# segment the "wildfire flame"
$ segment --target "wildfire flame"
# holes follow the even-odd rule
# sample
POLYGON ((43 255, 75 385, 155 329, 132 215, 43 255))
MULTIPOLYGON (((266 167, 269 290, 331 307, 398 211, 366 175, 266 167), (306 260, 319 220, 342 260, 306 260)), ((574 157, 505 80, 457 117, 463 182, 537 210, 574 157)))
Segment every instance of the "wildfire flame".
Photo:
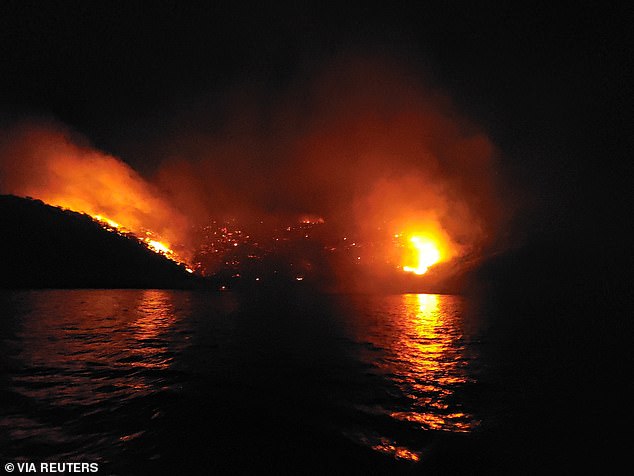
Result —
MULTIPOLYGON (((90 215, 105 228, 116 233, 130 234, 134 236, 147 246, 150 250, 162 255, 171 260, 179 264, 186 265, 186 262, 174 252, 169 243, 153 239, 154 233, 150 231, 145 232, 146 236, 142 238, 138 236, 132 231, 121 225, 115 221, 101 215, 90 215)), ((188 266, 184 266, 189 273, 193 273, 193 270, 188 266)))
MULTIPOLYGON (((169 243, 155 238, 156 234, 148 230, 145 231, 145 237, 140 236, 132 230, 111 219, 99 214, 91 215, 97 222, 107 230, 122 234, 133 235, 148 247, 152 251, 162 255, 175 262, 181 264, 186 264, 185 260, 176 254, 169 243)), ((187 270, 191 272, 189 268, 187 270)))
POLYGON ((147 245, 152 249, 157 252, 168 255, 173 254, 173 252, 169 247, 168 245, 159 241, 153 240, 152 241, 151 239, 146 241, 147 245))
POLYGON ((441 252, 437 243, 430 238, 415 235, 410 237, 409 242, 409 255, 415 259, 415 266, 404 266, 403 269, 406 272, 410 272, 419 275, 425 274, 431 266, 437 263, 441 260, 441 252))
POLYGON ((187 238, 188 219, 170 203, 153 184, 149 182, 119 158, 90 147, 85 140, 76 140, 79 136, 63 126, 52 122, 26 121, 3 131, 0 142, 0 192, 19 196, 33 197, 53 206, 89 215, 105 229, 113 233, 135 237, 150 249, 177 263, 184 265, 189 262, 190 254, 187 238))
POLYGON ((119 229, 121 226, 120 224, 110 219, 104 217, 100 215, 94 215, 93 218, 102 224, 104 224, 115 229, 119 229))

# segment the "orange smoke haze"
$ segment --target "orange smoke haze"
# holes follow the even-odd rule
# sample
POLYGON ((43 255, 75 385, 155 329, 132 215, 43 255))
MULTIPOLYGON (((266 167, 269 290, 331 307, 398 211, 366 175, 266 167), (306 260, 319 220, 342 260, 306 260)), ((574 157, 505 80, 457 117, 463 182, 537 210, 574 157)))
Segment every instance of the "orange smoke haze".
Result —
POLYGON ((162 159, 156 177, 162 188, 169 190, 179 207, 213 215, 233 214, 258 216, 313 213, 324 217, 330 227, 373 241, 399 233, 433 233, 442 243, 444 261, 476 258, 493 242, 506 214, 499 198, 495 170, 496 150, 485 133, 456 111, 448 97, 425 86, 417 73, 391 59, 353 55, 343 55, 325 66, 309 72, 281 92, 266 94, 246 85, 226 95, 221 113, 203 101, 196 108, 176 114, 178 124, 154 150, 162 159))
POLYGON ((151 184, 121 160, 91 148, 64 128, 52 123, 22 123, 5 132, 0 147, 0 192, 38 198, 48 203, 103 217, 121 224, 138 235, 150 229, 155 240, 186 250, 188 223, 202 223, 210 218, 234 217, 242 221, 309 216, 323 217, 333 236, 354 236, 364 242, 387 243, 383 249, 374 249, 389 261, 405 267, 403 250, 394 246, 393 236, 428 236, 437 244, 442 264, 475 262, 494 241, 508 213, 500 200, 496 180, 496 149, 483 131, 458 113, 447 96, 424 85, 419 74, 393 59, 343 54, 325 67, 308 68, 288 85, 265 91, 246 84, 224 94, 221 100, 207 98, 191 101, 168 114, 154 140, 132 147, 155 162, 143 165, 152 172, 151 184))
POLYGON ((159 196, 156 190, 130 167, 120 160, 88 146, 85 140, 65 127, 52 122, 31 121, 18 124, 4 132, 0 144, 0 192, 39 199, 49 204, 88 214, 111 226, 130 232, 149 243, 156 242, 174 249, 182 259, 187 259, 187 219, 159 196))

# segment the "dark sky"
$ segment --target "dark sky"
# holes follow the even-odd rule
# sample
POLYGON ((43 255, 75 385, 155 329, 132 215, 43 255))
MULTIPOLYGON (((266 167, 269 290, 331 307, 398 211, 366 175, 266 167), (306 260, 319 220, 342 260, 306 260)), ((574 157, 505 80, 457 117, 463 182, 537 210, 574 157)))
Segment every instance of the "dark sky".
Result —
POLYGON ((558 8, 531 6, 465 6, 457 2, 419 2, 372 7, 360 5, 326 6, 322 2, 292 7, 272 4, 232 2, 200 8, 177 2, 161 2, 150 8, 146 2, 104 2, 98 7, 89 2, 40 2, 4 1, 0 17, 2 76, 2 102, 15 111, 49 112, 108 143, 108 131, 113 129, 113 122, 137 123, 175 106, 175 102, 203 92, 217 91, 238 82, 251 82, 268 89, 282 88, 302 67, 346 48, 387 51, 417 64, 450 91, 465 107, 497 125, 513 115, 526 117, 524 126, 530 126, 545 112, 554 124, 577 116, 580 109, 593 106, 611 92, 603 90, 619 86, 608 82, 614 77, 613 62, 624 46, 625 37, 614 34, 627 26, 624 12, 615 7, 558 8), (582 97, 593 91, 593 98, 582 97))
POLYGON ((625 92, 630 24, 625 4, 568 6, 480 2, 426 2, 386 3, 381 7, 371 7, 369 2, 340 5, 303 1, 292 7, 283 2, 209 2, 204 8, 183 2, 110 2, 33 2, 4 0, 0 6, 0 118, 6 123, 24 115, 50 115, 87 136, 98 148, 121 157, 141 171, 152 171, 152 158, 142 144, 155 142, 181 118, 188 106, 203 97, 210 117, 220 110, 228 91, 246 87, 273 101, 295 81, 344 51, 372 52, 396 58, 424 76, 427 82, 448 92, 460 110, 484 127, 505 156, 504 168, 511 189, 519 183, 540 202, 540 213, 551 208, 553 221, 571 213, 602 212, 626 186, 623 179, 631 166, 621 161, 621 153, 627 149, 623 114, 630 99, 625 92))

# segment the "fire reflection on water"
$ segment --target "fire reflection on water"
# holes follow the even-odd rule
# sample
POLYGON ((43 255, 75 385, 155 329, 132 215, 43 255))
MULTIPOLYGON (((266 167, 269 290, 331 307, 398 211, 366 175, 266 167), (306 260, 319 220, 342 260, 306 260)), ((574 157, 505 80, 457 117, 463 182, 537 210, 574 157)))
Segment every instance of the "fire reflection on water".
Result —
MULTIPOLYGON (((365 343, 373 351, 364 358, 381 375, 391 383, 399 397, 397 404, 381 405, 368 411, 374 414, 379 413, 409 425, 414 429, 453 432, 470 432, 479 425, 479 421, 463 407, 459 390, 476 381, 469 364, 478 357, 473 355, 469 336, 463 335, 461 298, 457 296, 425 294, 407 294, 398 296, 377 303, 373 310, 366 313, 366 322, 362 324, 357 339, 365 343), (380 330, 386 326, 394 332, 388 334, 380 330)), ((418 461, 422 454, 409 446, 384 436, 375 435, 371 438, 362 437, 357 440, 377 451, 388 454, 398 459, 418 461)))
MULTIPOLYGON (((440 295, 346 296, 326 316, 310 314, 304 304, 286 314, 277 314, 278 305, 253 313, 233 296, 161 290, 62 290, 12 293, 4 303, 12 317, 6 338, 0 340, 0 363, 8 370, 5 390, 0 385, 0 398, 7 394, 9 403, 0 409, 0 429, 6 427, 11 453, 26 458, 37 447, 45 447, 56 457, 78 457, 93 461, 113 461, 133 446, 147 460, 171 451, 170 445, 161 443, 173 431, 170 425, 191 411, 172 402, 192 401, 194 415, 199 405, 208 414, 247 411, 235 417, 238 422, 255 415, 254 428, 270 409, 272 415, 295 411, 298 430, 310 434, 313 423, 322 431, 334 431, 357 444, 402 461, 420 461, 425 453, 422 431, 469 432, 477 426, 477 419, 464 398, 466 386, 475 381, 472 370, 479 360, 474 342, 463 322, 461 297, 440 295), (294 344, 307 334, 310 342, 323 343, 330 354, 315 367, 315 358, 322 355, 314 347, 294 344), (263 405, 252 407, 251 397, 244 397, 244 387, 265 398, 263 405), (297 398, 298 386, 306 387, 306 401, 297 398), (317 323, 307 317, 326 317, 317 323), (210 399, 219 407, 207 409, 210 399), (336 332, 327 318, 336 322, 336 332), (322 334, 320 323, 329 329, 322 334), (304 424, 315 417, 319 422, 304 424)), ((248 433, 236 432, 237 441, 250 442, 248 433)), ((216 423, 202 418, 198 428, 216 423)), ((233 416, 226 421, 233 428, 233 416)))
MULTIPOLYGON (((187 346, 187 336, 175 339, 175 298, 182 315, 186 312, 187 299, 173 292, 154 290, 104 290, 23 292, 24 304, 17 303, 23 310, 14 339, 21 344, 11 351, 10 360, 16 364, 11 380, 11 387, 21 405, 12 417, 11 411, 1 419, 10 430, 9 438, 17 445, 22 441, 40 441, 44 444, 70 442, 82 447, 83 455, 88 455, 92 442, 99 442, 115 451, 119 444, 142 436, 149 421, 159 416, 150 406, 136 413, 134 417, 117 424, 117 432, 112 429, 113 410, 126 407, 165 391, 173 384, 170 371, 174 356, 187 346), (26 422, 19 409, 31 406, 48 409, 31 422, 26 422)), ((92 455, 97 462, 104 459, 103 449, 92 455)))
POLYGON ((136 318, 131 324, 131 330, 135 338, 141 345, 135 346, 132 352, 139 359, 136 365, 149 369, 165 369, 169 367, 172 357, 167 347, 167 342, 160 338, 163 333, 167 332, 176 320, 174 304, 169 293, 158 290, 143 290, 135 314, 136 318))
POLYGON ((421 294, 403 296, 404 305, 407 312, 406 319, 411 330, 400 342, 400 363, 409 361, 410 367, 403 375, 403 386, 409 390, 409 396, 414 402, 412 411, 392 411, 391 416, 397 419, 420 423, 422 427, 429 429, 462 432, 470 431, 476 424, 468 415, 459 411, 451 411, 448 401, 453 393, 453 387, 467 382, 464 356, 460 355, 462 337, 451 321, 453 309, 444 301, 441 308, 438 295, 421 294))

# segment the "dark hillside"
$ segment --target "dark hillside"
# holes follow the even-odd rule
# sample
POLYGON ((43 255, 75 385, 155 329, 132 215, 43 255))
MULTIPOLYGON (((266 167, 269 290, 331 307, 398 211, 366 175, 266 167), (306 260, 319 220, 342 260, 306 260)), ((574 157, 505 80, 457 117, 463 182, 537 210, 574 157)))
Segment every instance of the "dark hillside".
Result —
POLYGON ((105 230, 89 216, 49 206, 40 201, 4 195, 0 197, 0 288, 162 288, 187 287, 192 284, 192 279, 183 268, 160 255, 149 250, 135 238, 124 236, 105 230))

